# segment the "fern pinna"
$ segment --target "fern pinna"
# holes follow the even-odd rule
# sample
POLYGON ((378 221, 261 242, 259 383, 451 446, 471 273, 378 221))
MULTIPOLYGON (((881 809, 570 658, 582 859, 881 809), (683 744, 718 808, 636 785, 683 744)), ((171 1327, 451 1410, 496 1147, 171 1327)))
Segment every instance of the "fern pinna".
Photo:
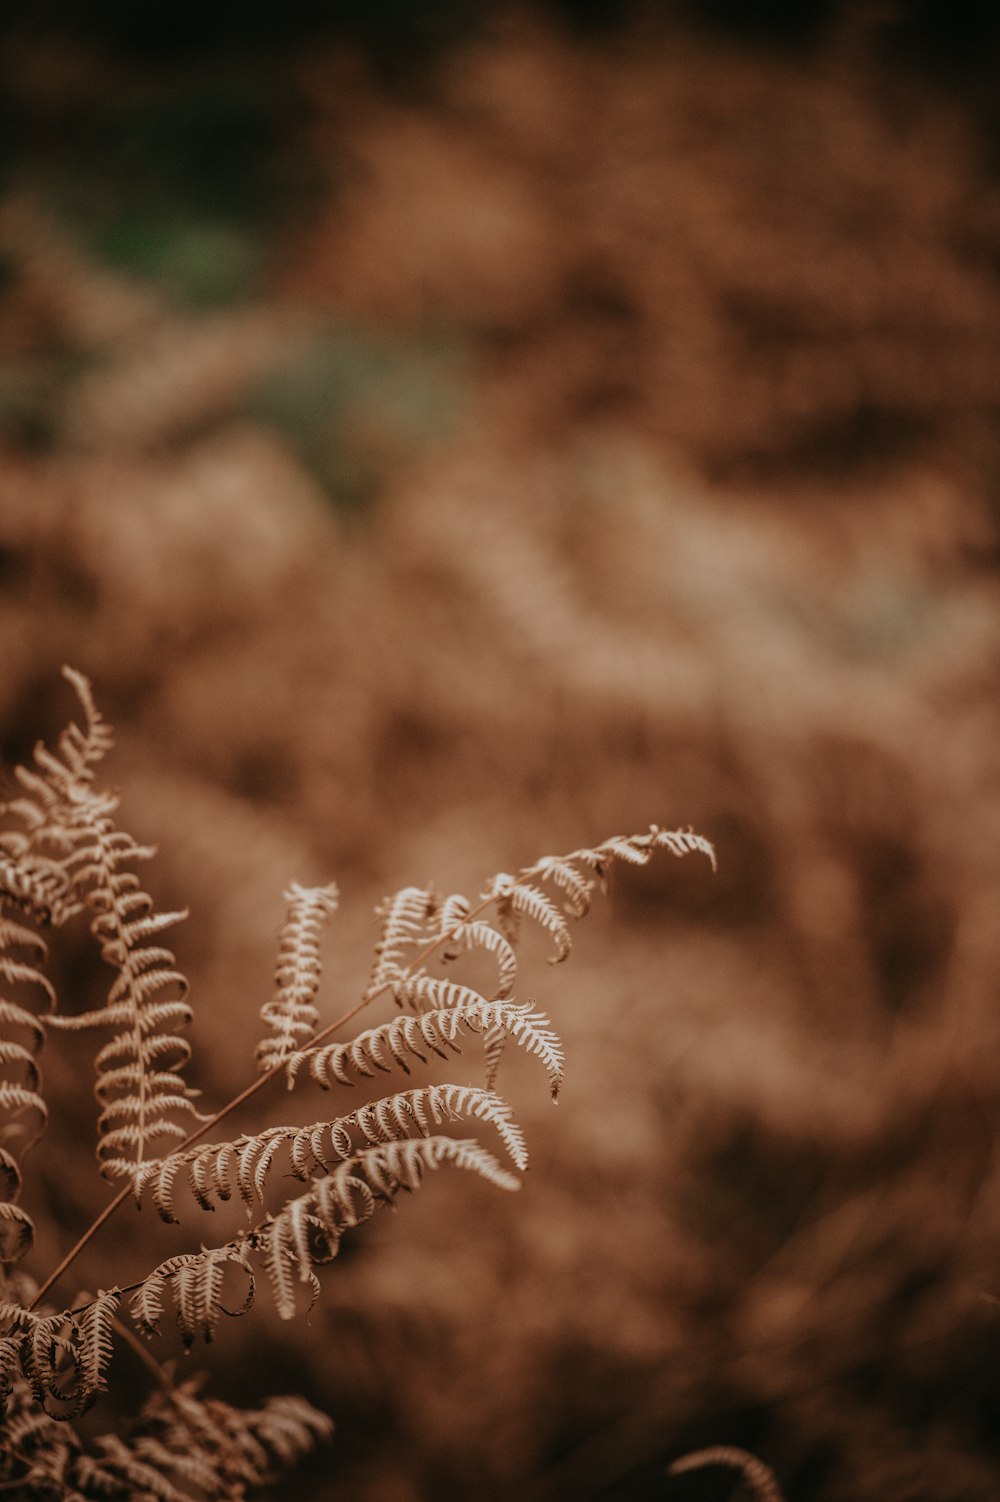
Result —
POLYGON ((656 852, 714 857, 711 843, 690 829, 651 829, 490 878, 476 898, 410 886, 386 899, 371 972, 358 1001, 324 1024, 319 1005, 321 933, 338 906, 336 887, 290 887, 279 935, 275 993, 260 1008, 264 1034, 256 1050, 257 1074, 239 1095, 213 1113, 200 1113, 184 1078, 192 1013, 183 976, 161 938, 185 914, 157 912, 133 868, 155 853, 115 825, 118 797, 97 785, 96 774, 113 741, 84 676, 65 669, 83 712, 52 749, 36 747, 32 766, 16 768, 17 795, 3 806, 0 833, 0 1111, 3 1121, 0 1169, 0 1484, 13 1495, 62 1499, 152 1497, 167 1502, 243 1497, 327 1434, 330 1423, 298 1398, 272 1399, 260 1410, 238 1410, 202 1396, 197 1383, 179 1383, 139 1344, 157 1385, 129 1432, 85 1443, 71 1422, 104 1391, 115 1342, 157 1336, 169 1304, 185 1343, 214 1337, 222 1314, 242 1314, 252 1307, 262 1275, 281 1317, 290 1319, 320 1292, 318 1271, 336 1254, 341 1238, 442 1166, 460 1167, 507 1191, 517 1189, 528 1158, 523 1135, 494 1084, 507 1042, 536 1058, 554 1099, 563 1081, 563 1048, 546 1015, 516 998, 519 936, 525 924, 542 930, 558 963, 571 953, 571 922, 581 919, 614 864, 646 864, 656 852), (47 1121, 38 1057, 46 1032, 96 1032, 97 1162, 102 1176, 121 1182, 118 1192, 40 1286, 21 1271, 34 1239, 31 1219, 19 1203, 22 1158, 47 1121), (235 1195, 247 1209, 248 1225, 224 1243, 164 1259, 138 1283, 81 1297, 70 1308, 51 1305, 50 1294, 85 1245, 126 1201, 149 1202, 165 1220, 175 1219, 179 1194, 204 1211, 235 1195), (291 1090, 338 1090, 449 1058, 477 1035, 483 1040, 485 1085, 417 1084, 304 1126, 278 1126, 224 1140, 203 1142, 231 1112, 276 1080, 291 1090), (113 977, 103 1005, 63 1011, 43 968, 47 950, 39 929, 60 927, 83 920, 113 977), (452 964, 475 950, 488 957, 494 980, 482 989, 431 973, 432 961, 452 964), (342 1042, 331 1036, 379 997, 392 997, 398 1013, 342 1042), (491 1129, 511 1166, 470 1135, 447 1131, 455 1122, 491 1129), (243 1278, 244 1296, 236 1309, 222 1289, 226 1276, 243 1278))

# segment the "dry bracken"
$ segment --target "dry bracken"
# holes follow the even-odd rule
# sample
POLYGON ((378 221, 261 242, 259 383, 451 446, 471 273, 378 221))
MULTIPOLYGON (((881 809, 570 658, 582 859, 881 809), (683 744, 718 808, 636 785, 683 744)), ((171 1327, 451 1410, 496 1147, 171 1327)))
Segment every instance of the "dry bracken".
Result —
POLYGON ((536 927, 551 945, 551 962, 564 961, 572 947, 571 929, 617 862, 645 865, 657 850, 715 858, 710 842, 688 829, 650 829, 489 878, 476 898, 411 885, 385 899, 372 971, 358 1001, 324 1022, 320 996, 322 928, 338 906, 336 886, 289 887, 280 935, 275 995, 262 1005, 257 1078, 216 1112, 199 1112, 183 1075, 192 1050, 181 1034, 194 1018, 185 980, 160 936, 185 914, 156 911, 132 867, 154 854, 114 824, 119 798, 98 785, 95 775, 112 741, 84 677, 66 669, 84 712, 51 750, 37 746, 31 768, 17 768, 18 796, 4 807, 0 841, 0 1100, 4 1145, 0 1146, 0 1390, 5 1403, 0 1485, 16 1493, 64 1499, 146 1496, 173 1502, 245 1495, 326 1435, 329 1423, 299 1399, 271 1399, 261 1410, 239 1410, 199 1396, 196 1384, 177 1385, 166 1370, 130 1432, 86 1443, 71 1424, 105 1389, 116 1337, 137 1339, 118 1322, 123 1295, 141 1338, 159 1335, 169 1305, 185 1345, 215 1337, 223 1317, 250 1311, 263 1276, 280 1317, 290 1319, 320 1294, 319 1272, 336 1255, 342 1236, 446 1166, 463 1169, 506 1191, 518 1189, 527 1147, 509 1106, 492 1088, 504 1045, 510 1038, 543 1066, 554 1099, 563 1081, 564 1050, 546 1015, 516 998, 521 929, 536 927), (108 1027, 112 1036, 96 1050, 99 1172, 125 1183, 36 1293, 16 1265, 32 1248, 32 1221, 19 1204, 22 1156, 45 1125, 47 1111, 37 1059, 47 1028, 75 1035, 108 1027), (249 1224, 221 1244, 169 1256, 138 1282, 110 1288, 62 1309, 42 1301, 118 1206, 149 1199, 163 1220, 179 1220, 182 1185, 189 1212, 235 1198, 245 1206, 249 1224), (482 1038, 486 1086, 442 1082, 414 1085, 306 1125, 278 1125, 219 1141, 201 1141, 233 1110, 273 1082, 325 1092, 452 1058, 472 1036, 482 1038), (39 926, 59 928, 84 915, 98 952, 115 974, 103 1005, 59 1014, 39 926), (381 995, 390 996, 401 1012, 345 1041, 331 1041, 332 1033, 381 995), (484 989, 434 972, 478 950, 495 962, 495 977, 484 989), (442 1130, 470 1120, 496 1134, 510 1168, 477 1140, 442 1130))

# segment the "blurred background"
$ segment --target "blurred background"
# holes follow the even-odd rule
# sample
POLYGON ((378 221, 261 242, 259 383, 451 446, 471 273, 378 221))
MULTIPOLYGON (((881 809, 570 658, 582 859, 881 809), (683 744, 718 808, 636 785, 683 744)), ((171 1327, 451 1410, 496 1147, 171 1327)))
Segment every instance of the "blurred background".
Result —
MULTIPOLYGON (((331 1017, 361 994, 383 894, 411 882, 475 894, 490 874, 623 832, 692 823, 717 843, 720 873, 668 859, 617 879, 558 971, 529 954, 527 996, 551 1014, 568 1047, 568 1086, 554 1112, 535 1061, 511 1061, 499 1083, 527 1132, 534 1163, 518 1198, 447 1175, 346 1242, 309 1322, 284 1327, 263 1307, 189 1360, 231 1399, 300 1390, 337 1419, 337 1439, 294 1483, 305 1500, 720 1502, 737 1494, 731 1473, 663 1477, 666 1462, 702 1444, 742 1444, 773 1465, 791 1502, 985 1502, 1000 1495, 997 904, 1000 893, 1000 110, 1000 23, 969 3, 481 4, 387 0, 319 7, 12 0, 0 21, 0 734, 7 769, 72 713, 62 662, 86 671, 119 735, 113 766, 126 826, 162 847, 148 879, 159 901, 192 909, 174 947, 193 983, 195 1080, 217 1102, 247 1079, 271 982, 282 892, 289 881, 339 881, 343 902, 329 938, 324 1007, 331 1017)), ((49 1096, 64 1103, 30 1175, 42 1271, 108 1197, 90 1162, 91 1089, 71 1043, 47 1048, 49 1096)), ((79 1277, 91 1288, 191 1244, 191 1228, 157 1228, 146 1213, 95 1246, 79 1277)), ((58 962, 70 1010, 102 984, 78 934, 58 962)), ((445 1075, 479 1082, 474 1048, 445 1075)), ((329 1108, 303 1096, 302 1121, 329 1108)))

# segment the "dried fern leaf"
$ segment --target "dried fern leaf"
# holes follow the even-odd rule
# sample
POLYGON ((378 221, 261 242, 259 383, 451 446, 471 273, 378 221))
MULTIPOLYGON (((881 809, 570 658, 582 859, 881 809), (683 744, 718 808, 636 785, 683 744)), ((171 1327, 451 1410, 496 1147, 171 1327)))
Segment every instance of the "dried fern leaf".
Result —
MULTIPOLYGON (((502 1025, 492 1024, 485 1029, 483 1043, 487 1087, 492 1088, 496 1081, 507 1042, 507 1031, 502 1025)), ((558 1098, 559 1087, 561 1083, 561 1072, 557 1080, 550 1077, 552 1097, 554 1101, 558 1098)))
POLYGON ((317 1443, 328 1441, 332 1437, 333 1425, 329 1418, 315 1409, 303 1398, 293 1395, 272 1397, 258 1410, 252 1410, 241 1416, 241 1420, 258 1443, 285 1467, 290 1467, 315 1447, 317 1443))
POLYGON ((14 1336, 6 1335, 0 1338, 0 1413, 5 1414, 8 1401, 21 1374, 20 1341, 14 1336))
POLYGON ((221 1247, 177 1256, 163 1261, 139 1286, 130 1299, 130 1311, 137 1326, 146 1336, 159 1335, 166 1301, 171 1298, 175 1308, 177 1322, 186 1345, 191 1345, 200 1334, 208 1341, 213 1337, 222 1312, 242 1313, 252 1305, 255 1288, 248 1252, 269 1246, 268 1229, 272 1221, 268 1218, 256 1232, 246 1233, 221 1247), (238 1311, 223 1311, 221 1299, 221 1281, 228 1263, 235 1263, 245 1269, 249 1276, 247 1297, 238 1311))
POLYGON ((492 1091, 452 1084, 443 1084, 396 1094, 366 1105, 337 1123, 338 1128, 346 1134, 355 1128, 371 1146, 409 1138, 413 1129, 425 1137, 431 1136, 431 1122, 435 1125, 469 1116, 486 1121, 495 1128, 516 1167, 522 1171, 527 1168, 527 1151, 522 1132, 514 1121, 509 1105, 492 1091))
POLYGON ((314 1128, 275 1127, 254 1135, 247 1135, 230 1142, 196 1146, 141 1166, 133 1177, 133 1190, 138 1204, 148 1192, 157 1211, 164 1221, 175 1222, 177 1181, 184 1176, 201 1208, 214 1209, 212 1197, 225 1201, 232 1197, 234 1179, 242 1201, 249 1206, 262 1202, 266 1176, 278 1148, 287 1143, 300 1131, 310 1131, 314 1128))
POLYGON ((112 1485, 128 1487, 128 1497, 148 1496, 156 1502, 185 1502, 218 1495, 227 1498, 244 1496, 247 1485, 254 1485, 248 1466, 238 1478, 228 1466, 229 1474, 223 1479, 221 1462, 223 1458, 218 1451, 210 1452, 191 1446, 192 1435, 186 1434, 187 1447, 179 1452, 154 1434, 143 1434, 126 1443, 115 1436, 104 1436, 96 1442, 104 1453, 99 1485, 106 1489, 109 1476, 114 1478, 112 1485))
MULTIPOLYGON (((706 855, 715 869, 715 852, 710 842, 690 829, 663 830, 653 824, 644 835, 613 836, 594 848, 578 850, 564 856, 545 856, 514 875, 501 873, 491 879, 474 908, 460 893, 438 901, 430 891, 410 886, 385 901, 380 910, 384 918, 383 934, 376 948, 376 961, 363 999, 368 1000, 384 989, 391 989, 398 1001, 408 981, 423 974, 421 962, 436 949, 443 960, 452 960, 464 949, 484 947, 496 957, 501 970, 496 996, 510 996, 516 979, 515 949, 524 917, 541 927, 555 943, 551 963, 561 962, 572 950, 567 918, 579 919, 588 912, 593 889, 616 861, 644 865, 656 848, 665 848, 678 857, 697 851, 706 855), (496 925, 478 916, 489 904, 496 906, 496 925), (561 908, 544 889, 545 883, 556 889, 561 908)), ((491 1039, 491 1059, 498 1062, 499 1039, 491 1039)))
POLYGON ((406 1014, 360 1034, 352 1041, 306 1049, 290 1058, 287 1071, 290 1087, 295 1084, 304 1068, 320 1087, 355 1084, 357 1078, 371 1078, 377 1071, 390 1072, 395 1066, 409 1074, 412 1059, 426 1064, 430 1053, 442 1058, 461 1051, 457 1039, 463 1030, 489 1035, 492 1030, 512 1039, 539 1058, 546 1069, 553 1098, 557 1096, 563 1080, 564 1057, 561 1044, 544 1014, 532 1011, 530 1003, 518 1004, 505 1000, 488 1001, 470 988, 428 977, 414 977, 401 988, 401 998, 421 1001, 445 1000, 445 1005, 411 1016, 406 1014))
POLYGON ((441 959, 448 960, 455 958, 459 949, 454 947, 470 911, 471 905, 468 898, 461 894, 453 894, 443 900, 437 913, 434 937, 436 943, 442 946, 441 959))
MULTIPOLYGON (((41 1074, 36 1060, 45 1035, 36 1015, 5 994, 0 997, 0 1138, 9 1145, 17 1143, 21 1157, 39 1139, 47 1120, 47 1108, 41 1092, 41 1074)), ((49 1007, 55 1004, 54 990, 37 965, 46 955, 45 945, 34 932, 4 916, 0 908, 0 982, 4 987, 35 990, 49 1007)), ((0 1148, 0 1261, 8 1265, 23 1258, 33 1243, 34 1227, 30 1216, 15 1203, 21 1190, 21 1167, 7 1145, 0 1148)))
POLYGON ((204 1254, 189 1253, 165 1260, 142 1281, 130 1299, 130 1311, 138 1328, 148 1336, 160 1333, 160 1324, 164 1311, 164 1300, 170 1288, 170 1280, 184 1263, 197 1259, 204 1254))
POLYGON ((529 882, 505 876, 496 878, 491 895, 495 898, 501 925, 511 932, 513 924, 519 916, 526 916, 539 925, 552 939, 555 945, 555 952, 550 958, 550 963, 559 963, 569 955, 572 945, 569 930, 564 916, 542 890, 529 882))
POLYGON ((483 1003, 485 999, 471 987, 443 979, 421 974, 406 978, 397 988, 396 999, 399 1004, 407 1007, 418 1014, 431 1009, 457 1011, 483 1003))
POLYGON ((87 1495, 93 1497, 141 1498, 145 1502, 193 1502, 192 1494, 175 1484, 162 1468, 162 1456, 156 1455, 157 1463, 151 1463, 149 1458, 114 1435, 104 1435, 98 1442, 103 1454, 100 1462, 88 1456, 75 1466, 76 1477, 87 1489, 87 1495))
POLYGON ((307 889, 294 882, 284 896, 286 915, 279 935, 279 954, 276 972, 277 994, 261 1008, 261 1016, 272 1032, 258 1045, 256 1058, 260 1072, 266 1072, 282 1063, 316 1031, 319 1016, 314 1003, 321 972, 319 941, 324 923, 337 909, 338 893, 335 884, 307 889))
POLYGON ((66 1311, 44 1316, 22 1309, 4 1309, 15 1329, 0 1341, 4 1351, 0 1363, 9 1374, 13 1357, 46 1415, 63 1420, 85 1411, 106 1387, 106 1372, 112 1353, 111 1332, 120 1297, 117 1291, 102 1292, 79 1312, 66 1311))
POLYGON ((706 838, 696 833, 690 826, 686 829, 664 830, 655 825, 651 826, 650 835, 657 847, 667 849, 678 858, 682 858, 691 853, 701 853, 707 857, 712 867, 713 871, 717 871, 717 859, 714 847, 706 838))
POLYGON ((64 665, 63 675, 74 688, 84 712, 85 729, 72 721, 60 736, 56 754, 40 743, 34 749, 34 768, 17 766, 14 775, 22 791, 20 796, 3 805, 1 812, 17 816, 25 827, 21 832, 4 831, 2 846, 22 867, 26 856, 42 847, 58 851, 71 846, 75 807, 81 795, 92 783, 94 770, 113 745, 113 733, 96 708, 89 681, 81 674, 64 665))
POLYGON ((105 1025, 116 1029, 111 1040, 97 1053, 95 1094, 102 1108, 99 1124, 98 1162, 106 1178, 129 1176, 148 1154, 150 1144, 164 1137, 184 1137, 185 1129, 174 1117, 197 1117, 197 1111, 179 1074, 190 1057, 190 1045, 178 1035, 191 1022, 191 1010, 184 999, 187 984, 168 949, 145 941, 186 916, 184 912, 156 913, 131 871, 120 869, 126 861, 145 858, 152 853, 112 826, 104 800, 90 799, 83 844, 73 856, 74 877, 92 914, 91 928, 106 962, 117 971, 104 1007, 75 1016, 50 1018, 50 1025, 73 1031, 105 1025))
POLYGON ((565 911, 574 918, 582 918, 589 910, 594 883, 582 875, 571 863, 572 858, 544 857, 535 864, 535 875, 563 890, 565 911))
POLYGON ((50 1499, 54 1502, 139 1502, 213 1502, 217 1499, 240 1502, 253 1490, 272 1481, 332 1434, 331 1421, 301 1398, 279 1396, 268 1399, 260 1408, 243 1410, 216 1399, 205 1399, 199 1394, 200 1379, 157 1388, 145 1402, 130 1432, 97 1436, 88 1452, 71 1421, 54 1419, 39 1408, 24 1377, 18 1372, 12 1377, 10 1402, 0 1429, 0 1485, 19 1499, 50 1499))
POLYGON ((72 1469, 81 1455, 82 1443, 71 1422, 57 1420, 46 1413, 38 1404, 25 1377, 18 1369, 12 1376, 9 1388, 5 1394, 5 1409, 0 1425, 0 1473, 5 1489, 25 1502, 29 1499, 56 1498, 61 1502, 77 1502, 79 1494, 71 1484, 72 1469))
POLYGON ((286 1147, 292 1171, 300 1180, 333 1168, 355 1152, 352 1131, 369 1146, 409 1137, 413 1131, 428 1137, 433 1126, 468 1115, 493 1124, 518 1169, 527 1167, 527 1154, 522 1133, 513 1120, 508 1106, 498 1095, 473 1087, 443 1084, 384 1097, 334 1121, 321 1121, 305 1126, 278 1126, 228 1142, 196 1146, 138 1168, 132 1184, 138 1203, 148 1191, 157 1212, 165 1221, 175 1221, 177 1182, 184 1176, 201 1208, 213 1209, 212 1197, 227 1201, 235 1188, 244 1204, 252 1209, 263 1202, 267 1181, 279 1150, 286 1147))
POLYGON ((594 886, 603 881, 615 861, 644 866, 657 848, 664 848, 679 858, 695 852, 706 855, 715 870, 716 858, 712 843, 691 829, 663 830, 653 824, 645 835, 613 836, 592 849, 581 849, 564 856, 545 856, 515 875, 500 873, 488 883, 480 902, 495 902, 500 931, 511 946, 517 942, 522 917, 539 925, 556 946, 550 962, 555 964, 567 958, 571 948, 571 937, 566 918, 581 919, 588 911, 594 886), (556 888, 563 902, 561 910, 538 883, 547 883, 556 888))
POLYGON ((520 1188, 520 1180, 502 1168, 493 1155, 473 1140, 434 1136, 386 1143, 360 1151, 321 1179, 313 1180, 310 1192, 290 1204, 258 1232, 262 1239, 278 1315, 288 1320, 296 1313, 294 1281, 316 1285, 314 1267, 335 1256, 342 1233, 369 1218, 379 1201, 391 1201, 401 1189, 418 1189, 427 1173, 447 1163, 477 1173, 496 1186, 509 1190, 520 1188))
POLYGON ((152 941, 186 914, 157 913, 130 866, 155 853, 113 825, 118 797, 93 787, 93 771, 112 743, 111 733, 97 711, 88 682, 80 674, 64 669, 84 709, 85 729, 72 723, 60 738, 57 755, 40 746, 35 749, 34 769, 16 769, 23 795, 7 808, 20 817, 26 832, 4 842, 8 854, 23 861, 28 854, 50 857, 62 872, 73 901, 84 904, 91 914, 91 930, 115 976, 104 1007, 70 1017, 49 1016, 50 1026, 74 1030, 107 1025, 115 1030, 112 1040, 97 1054, 95 1092, 101 1107, 97 1156, 106 1177, 130 1176, 160 1138, 184 1138, 187 1129, 178 1120, 198 1115, 180 1075, 191 1050, 178 1033, 190 1023, 191 1011, 184 999, 187 983, 176 968, 172 952, 152 941))
POLYGON ((77 1324, 80 1334, 80 1355, 82 1378, 87 1391, 88 1403, 106 1388, 106 1371, 112 1355, 112 1328, 121 1297, 116 1291, 100 1293, 79 1316, 77 1324))
POLYGON ((360 1152, 337 1169, 327 1179, 318 1181, 320 1192, 328 1186, 335 1191, 339 1177, 362 1170, 375 1194, 388 1199, 394 1197, 400 1187, 411 1190, 421 1186, 426 1172, 447 1164, 474 1172, 499 1188, 509 1191, 520 1189, 520 1180, 501 1166, 494 1156, 473 1139, 455 1139, 444 1135, 386 1143, 360 1152))
POLYGON ((207 1343, 213 1338, 221 1315, 238 1318, 252 1306, 255 1296, 255 1281, 252 1269, 242 1248, 238 1246, 234 1248, 223 1248, 219 1253, 209 1253, 197 1264, 187 1263, 179 1269, 173 1280, 173 1289, 178 1321, 183 1337, 188 1344, 200 1333, 207 1343), (224 1305, 222 1297, 223 1280, 228 1265, 238 1265, 247 1277, 247 1289, 239 1308, 231 1310, 224 1305))
POLYGON ((406 978, 416 957, 413 952, 432 944, 435 939, 433 921, 437 908, 437 901, 432 891, 408 886, 385 900, 377 910, 383 919, 382 933, 375 950, 375 960, 365 995, 368 999, 388 986, 394 989, 406 978))
MULTIPOLYGON (((17 859, 0 857, 0 901, 11 904, 41 923, 60 923, 79 909, 79 905, 70 901, 69 886, 65 873, 57 861, 25 853, 17 859)), ((20 836, 6 832, 0 835, 0 849, 9 841, 15 844, 20 836)))
POLYGON ((498 981, 492 995, 498 999, 508 998, 513 992, 517 973, 516 952, 504 934, 487 922, 475 920, 463 924, 458 932, 457 939, 465 950, 485 949, 497 962, 499 969, 498 981))
MULTIPOLYGON (((30 1250, 34 1242, 34 1224, 32 1219, 23 1208, 10 1200, 0 1201, 0 1256, 5 1264, 10 1264, 21 1260, 30 1250)), ((13 1161, 4 1153, 5 1165, 13 1161)), ((18 1190, 20 1187, 20 1177, 18 1176, 18 1190)))
POLYGON ((677 1475, 708 1466, 720 1466, 738 1470, 752 1495, 759 1502, 783 1502, 783 1495, 773 1471, 753 1454, 737 1447, 720 1445, 706 1448, 686 1455, 673 1462, 667 1469, 667 1475, 677 1475))
POLYGON ((193 1381, 174 1388, 162 1388, 147 1401, 132 1436, 112 1449, 106 1439, 97 1441, 123 1482, 134 1487, 138 1479, 134 1462, 151 1469, 186 1499, 221 1496, 238 1501, 250 1490, 275 1479, 277 1473, 290 1467, 332 1434, 332 1422, 300 1397, 275 1396, 258 1409, 240 1410, 216 1399, 202 1400, 193 1381))
POLYGON ((137 1325, 147 1334, 158 1332, 168 1291, 173 1300, 183 1338, 189 1343, 200 1335, 210 1340, 221 1313, 236 1315, 251 1307, 253 1284, 240 1310, 222 1308, 221 1284, 226 1265, 235 1261, 252 1277, 250 1253, 262 1258, 280 1317, 291 1318, 297 1310, 296 1285, 307 1284, 319 1292, 315 1269, 335 1256, 343 1233, 369 1219, 380 1202, 391 1201, 401 1189, 417 1189, 428 1171, 450 1164, 476 1173, 501 1189, 519 1189, 521 1181, 476 1141, 437 1135, 382 1142, 353 1153, 324 1176, 312 1179, 308 1191, 224 1246, 169 1259, 153 1271, 135 1291, 130 1306, 137 1325))
POLYGON ((34 749, 34 767, 17 766, 14 771, 21 795, 0 806, 0 814, 16 817, 22 827, 0 830, 0 850, 4 852, 2 884, 23 909, 42 922, 60 924, 80 910, 81 904, 68 865, 76 842, 80 804, 92 787, 94 769, 113 743, 111 730, 97 711, 88 680, 65 666, 62 672, 74 688, 84 710, 85 729, 72 722, 59 738, 57 754, 40 742, 34 749))
POLYGON ((130 1301, 131 1314, 140 1330, 148 1336, 159 1333, 167 1297, 172 1297, 182 1338, 188 1346, 201 1334, 207 1342, 213 1338, 221 1316, 239 1317, 253 1306, 256 1288, 254 1273, 248 1258, 250 1238, 243 1236, 218 1248, 176 1256, 161 1263, 137 1288, 130 1301), (229 1265, 237 1265, 247 1276, 247 1290, 242 1304, 236 1309, 228 1309, 222 1302, 222 1290, 225 1273, 229 1265))
POLYGON ((431 1053, 442 1059, 461 1051, 456 1041, 457 1024, 463 1016, 456 1010, 428 1012, 418 1017, 403 1015, 372 1029, 367 1029, 349 1042, 312 1047, 298 1052, 289 1059, 286 1071, 289 1088, 294 1087, 304 1066, 308 1068, 310 1077, 325 1090, 336 1084, 351 1086, 357 1082, 351 1073, 362 1078, 372 1078, 378 1070, 389 1074, 396 1066, 409 1075, 412 1059, 426 1064, 431 1053))

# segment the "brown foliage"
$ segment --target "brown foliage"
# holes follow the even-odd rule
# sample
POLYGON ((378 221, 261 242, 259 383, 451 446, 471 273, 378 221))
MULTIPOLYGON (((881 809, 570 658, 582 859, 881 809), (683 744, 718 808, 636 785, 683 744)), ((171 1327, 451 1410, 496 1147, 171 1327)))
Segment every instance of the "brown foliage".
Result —
MULTIPOLYGON (((591 918, 585 966, 546 987, 571 1064, 555 1130, 539 1135, 532 1058, 503 1054, 518 1118, 540 1150, 516 1211, 446 1182, 369 1226, 331 1278, 308 1355, 262 1314, 249 1355, 338 1415, 338 1470, 346 1497, 719 1496, 719 1474, 661 1475, 684 1451, 744 1446, 769 1460, 789 1496, 833 1502, 988 1499, 996 1495, 994 1356, 998 1224, 990 1123, 996 1114, 997 588, 997 187, 983 139, 955 96, 881 63, 860 24, 797 56, 665 26, 588 44, 534 19, 508 17, 408 92, 380 86, 341 47, 294 53, 281 73, 308 103, 308 124, 285 148, 329 175, 311 214, 283 228, 266 290, 208 317, 175 305, 148 281, 113 274, 43 202, 27 169, 1 223, 11 267, 0 325, 43 401, 5 441, 0 489, 0 712, 12 763, 63 722, 53 669, 79 662, 120 728, 118 771, 128 826, 163 849, 150 877, 158 907, 190 906, 182 968, 216 1004, 202 1016, 192 1080, 220 1099, 243 1079, 273 964, 276 892, 336 876, 372 904, 403 874, 421 890, 468 891, 484 870, 680 810, 720 848, 720 876, 619 872, 613 939, 591 918), (353 405, 339 439, 374 476, 375 502, 362 519, 332 505, 328 472, 244 397, 333 323, 418 347, 442 322, 464 359, 457 427, 409 448, 383 406, 353 405)), ((86 1224, 88 1196, 68 1187, 36 1218, 43 1261, 86 1224)), ((364 973, 375 936, 361 905, 338 919, 333 981, 364 973)), ((93 1008, 102 978, 71 950, 51 974, 93 1008)), ((48 1128, 71 1179, 86 1183, 83 1149, 48 1128)), ((241 1355, 231 1367, 219 1342, 220 1377, 243 1399, 241 1355)), ((145 1233, 115 1251, 146 1271, 145 1233)), ((76 1083, 51 1062, 50 1091, 69 1100, 76 1083)), ((80 65, 81 87, 98 99, 107 75, 80 65)), ((496 957, 476 953, 476 980, 496 977, 496 957)))

